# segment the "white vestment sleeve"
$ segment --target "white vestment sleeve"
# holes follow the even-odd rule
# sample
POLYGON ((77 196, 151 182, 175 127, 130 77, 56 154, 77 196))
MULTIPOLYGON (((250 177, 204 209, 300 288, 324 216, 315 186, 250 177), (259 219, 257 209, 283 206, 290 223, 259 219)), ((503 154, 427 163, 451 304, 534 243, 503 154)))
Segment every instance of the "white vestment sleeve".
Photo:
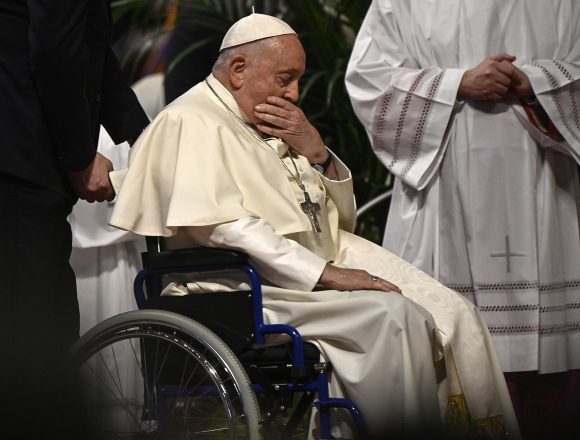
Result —
POLYGON ((351 172, 347 166, 328 148, 329 153, 330 153, 338 175, 338 180, 332 180, 319 173, 320 179, 326 190, 327 195, 334 203, 338 212, 339 228, 346 231, 353 232, 356 226, 356 205, 353 193, 353 184, 351 172))
MULTIPOLYGON (((539 140, 540 145, 551 147, 569 154, 580 164, 580 40, 580 31, 578 31, 574 38, 575 43, 565 60, 535 60, 521 68, 528 76, 535 94, 538 100, 552 121, 564 138, 563 142, 557 143, 551 140, 547 136, 540 134, 546 140, 539 140)), ((525 126, 529 130, 529 126, 525 126)))
POLYGON ((259 273, 277 286, 289 289, 308 291, 312 290, 318 281, 327 262, 296 242, 276 233, 274 229, 266 220, 253 218, 244 218, 235 221, 216 225, 183 228, 197 243, 203 246, 234 249, 248 254, 259 273))
POLYGON ((414 55, 402 37, 396 20, 392 2, 388 0, 372 2, 356 39, 346 73, 346 84, 355 112, 366 129, 376 155, 391 172, 416 189, 422 189, 434 174, 443 156, 446 145, 446 136, 456 102, 457 93, 464 69, 442 69, 436 66, 420 69, 414 55))

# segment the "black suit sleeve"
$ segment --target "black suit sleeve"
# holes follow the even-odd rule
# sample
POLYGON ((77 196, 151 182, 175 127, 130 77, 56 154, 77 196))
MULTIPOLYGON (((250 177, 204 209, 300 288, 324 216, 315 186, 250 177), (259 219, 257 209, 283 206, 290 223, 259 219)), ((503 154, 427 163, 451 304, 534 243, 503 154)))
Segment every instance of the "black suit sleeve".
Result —
POLYGON ((96 140, 93 135, 90 106, 85 93, 90 54, 84 40, 87 16, 86 12, 87 0, 27 0, 29 15, 29 33, 30 59, 33 77, 50 131, 53 138, 62 171, 77 170, 85 168, 94 158, 96 140))
POLYGON ((149 120, 141 106, 133 90, 128 86, 119 66, 116 58, 112 50, 108 49, 105 60, 103 72, 102 98, 101 107, 101 122, 115 143, 118 144, 130 138, 136 139, 148 124, 149 120))

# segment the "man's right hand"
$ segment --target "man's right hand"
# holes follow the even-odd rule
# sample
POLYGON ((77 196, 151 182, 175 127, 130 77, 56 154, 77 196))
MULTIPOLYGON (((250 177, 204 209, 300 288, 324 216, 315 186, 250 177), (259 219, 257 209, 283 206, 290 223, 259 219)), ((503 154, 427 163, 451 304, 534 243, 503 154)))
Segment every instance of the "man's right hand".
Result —
POLYGON ((500 54, 486 58, 477 66, 465 72, 459 86, 457 99, 462 100, 474 100, 499 102, 503 101, 509 91, 515 67, 511 64, 517 57, 507 54, 500 54))
POLYGON ((401 289, 393 283, 371 274, 363 270, 343 268, 338 267, 328 263, 323 271, 318 283, 320 285, 335 290, 344 291, 371 290, 387 292, 393 292, 402 293, 401 289))
POLYGON ((511 95, 516 98, 524 98, 529 97, 535 95, 529 79, 527 75, 520 69, 504 60, 501 64, 509 64, 512 70, 511 79, 511 83, 509 95, 511 95))
POLYGON ((109 172, 114 170, 112 163, 108 158, 97 152, 94 159, 85 169, 78 171, 72 171, 67 174, 74 190, 79 197, 81 199, 91 203, 93 202, 112 201, 115 195, 113 188, 109 179, 109 172))

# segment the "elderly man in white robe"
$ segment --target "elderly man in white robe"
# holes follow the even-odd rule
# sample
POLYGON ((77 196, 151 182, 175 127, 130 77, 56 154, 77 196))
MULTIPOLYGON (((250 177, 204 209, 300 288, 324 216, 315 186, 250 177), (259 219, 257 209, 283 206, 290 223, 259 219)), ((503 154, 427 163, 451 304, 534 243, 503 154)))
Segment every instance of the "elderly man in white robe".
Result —
POLYGON ((492 0, 480 2, 432 0, 374 0, 358 33, 347 70, 346 85, 355 110, 366 129, 376 155, 396 177, 384 238, 384 247, 475 302, 486 322, 515 400, 522 400, 522 423, 530 422, 530 434, 546 431, 544 437, 567 422, 561 418, 568 413, 568 429, 577 427, 580 408, 580 201, 578 166, 580 159, 580 83, 580 2, 573 0, 492 0), (577 370, 567 374, 542 374, 577 370))
MULTIPOLYGON (((436 429, 441 419, 467 420, 483 437, 502 438, 507 431, 516 439, 519 433, 506 386, 485 325, 471 304, 424 273, 381 248, 353 234, 355 207, 350 173, 346 166, 326 147, 319 134, 296 105, 299 80, 305 69, 305 54, 297 36, 287 24, 269 15, 253 14, 234 24, 224 39, 211 75, 165 108, 143 134, 131 152, 129 170, 110 174, 118 195, 110 224, 139 234, 165 236, 170 247, 210 246, 235 249, 248 253, 266 283, 263 289, 265 321, 294 325, 306 340, 312 341, 335 367, 330 394, 349 397, 360 407, 372 433, 386 429, 412 431, 418 427, 436 429), (447 372, 442 378, 436 373, 442 365, 447 372)), ((167 285, 164 294, 182 295, 196 292, 241 288, 244 281, 209 278, 195 283, 167 285)), ((333 420, 344 436, 348 428, 333 420)))

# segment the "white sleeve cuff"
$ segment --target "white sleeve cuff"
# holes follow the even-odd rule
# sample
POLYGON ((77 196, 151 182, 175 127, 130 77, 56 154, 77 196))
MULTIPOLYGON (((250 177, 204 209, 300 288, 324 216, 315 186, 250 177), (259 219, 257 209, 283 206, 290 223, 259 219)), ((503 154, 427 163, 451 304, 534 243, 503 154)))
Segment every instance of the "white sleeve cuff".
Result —
POLYGON ((234 249, 248 254, 252 262, 260 274, 270 282, 280 287, 304 291, 311 291, 318 281, 327 263, 326 261, 293 240, 288 239, 277 233, 271 225, 263 219, 249 218, 244 218, 237 221, 216 225, 208 235, 206 226, 206 233, 198 234, 197 227, 188 227, 188 232, 199 244, 207 246, 234 249), (205 236, 204 240, 201 235, 205 236))

